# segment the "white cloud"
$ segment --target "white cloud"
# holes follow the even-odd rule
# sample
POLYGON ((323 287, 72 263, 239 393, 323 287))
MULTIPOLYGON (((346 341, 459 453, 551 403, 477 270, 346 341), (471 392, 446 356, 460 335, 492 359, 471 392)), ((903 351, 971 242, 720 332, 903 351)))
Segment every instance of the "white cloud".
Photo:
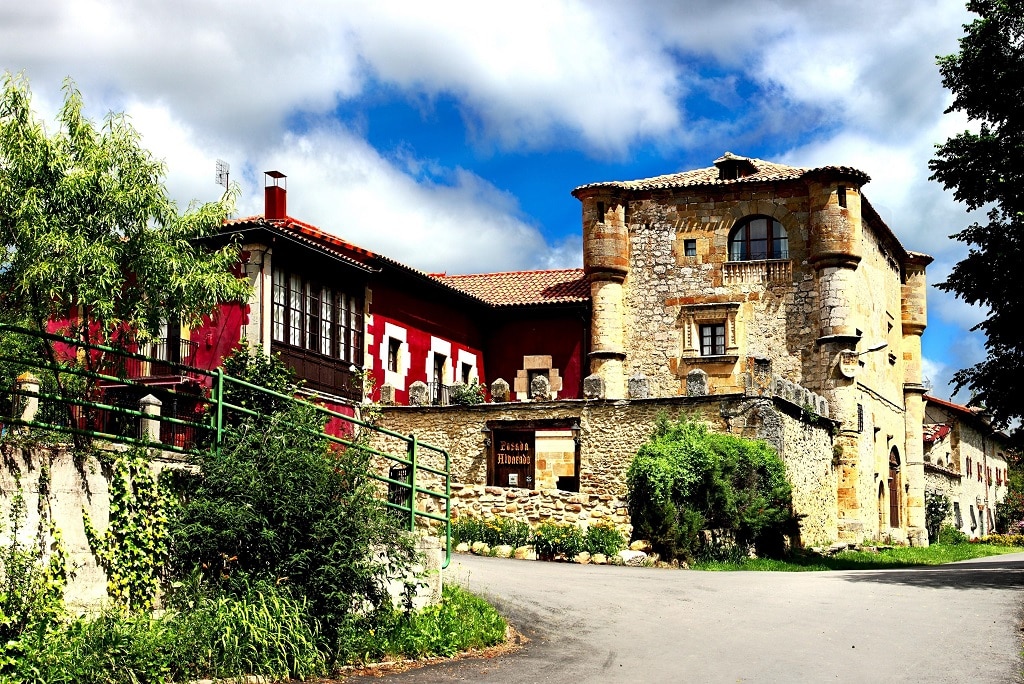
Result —
MULTIPOLYGON (((407 160, 388 160, 363 141, 338 126, 321 128, 304 135, 290 134, 262 155, 260 169, 274 168, 288 175, 288 212, 352 242, 425 271, 457 273, 538 267, 548 262, 553 256, 538 229, 520 216, 516 199, 462 168, 446 171, 442 180, 419 180, 406 171, 407 160)), ((249 192, 242 213, 262 213, 262 193, 249 192)))

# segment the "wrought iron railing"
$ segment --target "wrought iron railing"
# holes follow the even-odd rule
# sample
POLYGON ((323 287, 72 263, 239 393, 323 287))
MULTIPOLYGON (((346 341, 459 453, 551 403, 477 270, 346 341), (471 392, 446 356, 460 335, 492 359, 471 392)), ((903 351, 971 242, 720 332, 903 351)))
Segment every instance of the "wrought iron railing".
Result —
MULTIPOLYGON (((0 383, 0 406, 7 409, 0 414, 0 442, 20 430, 153 448, 180 454, 195 454, 205 449, 220 449, 224 440, 226 422, 234 416, 261 416, 258 411, 227 401, 228 388, 244 388, 268 400, 291 402, 305 401, 224 374, 222 370, 209 371, 104 345, 86 343, 81 340, 0 324, 0 336, 20 335, 29 340, 64 346, 66 359, 55 362, 43 355, 0 355, 0 363, 11 374, 0 383), (166 364, 172 375, 183 379, 178 385, 156 386, 145 383, 146 376, 132 375, 131 371, 156 362, 166 364), (75 359, 99 358, 98 370, 91 370, 75 359), (12 388, 6 381, 19 378, 12 388)), ((316 433, 325 440, 342 448, 359 448, 393 466, 384 474, 370 472, 371 478, 387 486, 386 506, 404 519, 404 527, 413 532, 421 519, 443 525, 446 551, 443 568, 449 566, 451 555, 451 505, 450 456, 445 450, 418 441, 415 435, 403 435, 308 401, 326 421, 341 421, 350 428, 339 431, 345 434, 316 433), (373 448, 358 436, 364 433, 380 436, 382 442, 398 444, 400 453, 373 448), (437 513, 427 509, 431 500, 437 513), (439 484, 426 486, 428 480, 439 484)))
POLYGON ((442 406, 446 406, 450 404, 450 386, 442 383, 435 382, 431 383, 427 383, 428 393, 428 400, 431 405, 442 406))

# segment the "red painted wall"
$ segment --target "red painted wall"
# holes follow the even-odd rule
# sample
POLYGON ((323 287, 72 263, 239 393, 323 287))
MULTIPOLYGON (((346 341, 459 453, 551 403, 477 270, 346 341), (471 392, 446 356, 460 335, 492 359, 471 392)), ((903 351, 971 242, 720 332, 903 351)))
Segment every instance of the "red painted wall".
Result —
POLYGON ((372 322, 368 330, 372 340, 370 351, 372 358, 371 372, 375 385, 373 400, 380 400, 379 388, 384 382, 384 363, 381 358, 380 345, 385 336, 385 322, 406 329, 406 341, 409 347, 408 372, 405 377, 405 389, 396 391, 396 401, 400 404, 408 404, 408 386, 417 381, 428 382, 426 362, 431 346, 431 336, 451 343, 450 360, 453 366, 455 381, 459 380, 458 355, 460 350, 475 354, 477 361, 477 372, 482 384, 487 383, 481 328, 478 322, 481 308, 468 301, 444 298, 442 291, 412 283, 388 283, 379 281, 372 286, 372 303, 370 307, 372 322))
POLYGON ((585 342, 590 323, 581 319, 581 312, 570 310, 560 311, 535 315, 509 312, 497 318, 489 328, 489 338, 486 346, 488 366, 491 374, 490 381, 501 378, 508 382, 514 394, 514 380, 518 371, 523 368, 523 357, 527 355, 551 355, 553 367, 558 369, 563 382, 563 389, 556 395, 560 399, 582 398, 582 380, 588 373, 585 356, 585 342))
POLYGON ((213 314, 204 316, 201 325, 190 332, 190 340, 198 344, 194 365, 200 369, 213 370, 222 364, 223 360, 239 346, 242 334, 242 327, 248 323, 250 305, 234 302, 219 304, 213 314))

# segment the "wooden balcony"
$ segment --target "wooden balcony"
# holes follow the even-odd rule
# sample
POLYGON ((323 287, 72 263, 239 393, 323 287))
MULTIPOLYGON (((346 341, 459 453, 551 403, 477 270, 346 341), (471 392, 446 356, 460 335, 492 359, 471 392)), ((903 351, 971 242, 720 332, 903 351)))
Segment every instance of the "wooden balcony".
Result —
POLYGON ((316 392, 334 395, 358 401, 362 399, 362 391, 360 369, 348 362, 296 347, 274 342, 271 347, 271 352, 280 354, 281 360, 295 371, 296 379, 305 381, 304 388, 316 392))
POLYGON ((786 258, 777 260, 760 260, 727 262, 723 264, 723 284, 728 285, 777 283, 792 282, 792 262, 786 258))

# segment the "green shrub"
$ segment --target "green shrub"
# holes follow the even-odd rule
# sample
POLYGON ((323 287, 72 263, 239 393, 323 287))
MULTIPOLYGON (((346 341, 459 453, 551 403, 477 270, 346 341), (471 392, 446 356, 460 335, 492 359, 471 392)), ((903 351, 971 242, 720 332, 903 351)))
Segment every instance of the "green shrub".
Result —
POLYGON ((948 545, 957 545, 964 544, 969 542, 969 537, 951 524, 944 524, 941 527, 938 537, 938 543, 948 545))
POLYGON ((13 681, 59 683, 120 683, 184 681, 205 677, 236 678, 250 673, 278 679, 287 677, 302 678, 326 674, 325 656, 319 651, 303 605, 274 586, 263 584, 239 597, 192 594, 186 602, 180 595, 174 600, 180 607, 156 618, 148 613, 108 611, 95 618, 79 618, 51 629, 36 629, 25 633, 12 647, 20 657, 10 663, 1 676, 13 681))
POLYGON ((561 556, 571 559, 584 550, 584 537, 580 528, 574 525, 548 522, 540 524, 533 534, 532 540, 537 554, 539 558, 551 559, 561 556))
POLYGON ((983 543, 996 546, 1011 547, 1024 547, 1024 534, 992 534, 981 538, 983 543))
POLYGON ((792 512, 791 491, 782 461, 766 443, 711 432, 702 424, 686 421, 670 421, 662 416, 649 442, 642 445, 627 471, 629 509, 636 539, 649 539, 662 558, 693 558, 709 552, 704 547, 716 541, 701 533, 705 530, 725 531, 742 554, 752 547, 761 555, 779 556, 783 553, 785 536, 797 532, 796 519, 792 512))
POLYGON ((926 528, 928 532, 930 542, 934 543, 938 540, 941 526, 948 516, 951 508, 951 503, 949 498, 940 492, 936 491, 926 491, 925 496, 926 528))
POLYGON ((474 382, 470 384, 459 383, 449 387, 449 402, 454 405, 477 405, 485 402, 484 388, 478 383, 474 382))
POLYGON ((588 527, 584 539, 584 549, 591 554, 602 554, 606 556, 614 556, 625 547, 626 541, 621 532, 613 526, 605 524, 598 524, 588 527))
POLYGON ((452 536, 454 544, 479 542, 483 542, 492 547, 500 545, 509 545, 515 548, 527 544, 530 537, 530 528, 527 522, 505 517, 495 517, 484 520, 465 518, 458 519, 452 523, 452 536))
MULTIPOLYGON (((330 449, 321 432, 324 422, 309 404, 294 401, 268 415, 241 420, 227 431, 222 447, 199 458, 200 475, 179 487, 180 505, 170 514, 171 546, 170 578, 183 579, 199 567, 209 582, 238 597, 257 581, 284 584, 297 599, 305 600, 309 615, 318 622, 327 652, 333 652, 340 628, 352 613, 391 605, 386 578, 405 575, 415 557, 411 538, 402 532, 399 520, 389 514, 370 475, 370 453, 362 448, 330 449), (385 560, 370 563, 382 547, 388 550, 385 560)), ((255 363, 262 376, 277 374, 255 363)))

